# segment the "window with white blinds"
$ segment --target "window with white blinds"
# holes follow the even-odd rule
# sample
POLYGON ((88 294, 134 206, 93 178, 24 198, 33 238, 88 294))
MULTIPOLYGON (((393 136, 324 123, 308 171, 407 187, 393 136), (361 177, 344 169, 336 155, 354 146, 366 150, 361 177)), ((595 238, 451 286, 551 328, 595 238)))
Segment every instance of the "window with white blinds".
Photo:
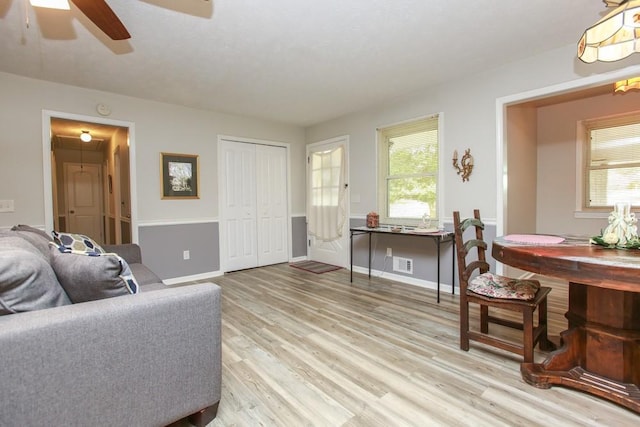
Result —
POLYGON ((378 162, 379 170, 379 210, 380 220, 385 223, 415 225, 426 216, 436 221, 438 212, 439 120, 437 115, 431 117, 384 128, 378 130, 379 152, 378 162))
POLYGON ((608 120, 597 120, 586 123, 588 145, 587 150, 585 173, 586 194, 584 207, 589 208, 599 208, 612 207, 616 202, 627 201, 636 207, 640 206, 640 114, 608 120))

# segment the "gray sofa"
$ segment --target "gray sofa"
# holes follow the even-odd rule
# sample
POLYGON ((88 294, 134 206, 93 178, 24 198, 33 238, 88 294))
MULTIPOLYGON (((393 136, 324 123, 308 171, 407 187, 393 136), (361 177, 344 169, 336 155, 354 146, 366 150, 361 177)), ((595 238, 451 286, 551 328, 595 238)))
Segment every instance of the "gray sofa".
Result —
POLYGON ((204 425, 215 417, 221 393, 221 290, 216 284, 201 284, 168 288, 143 264, 139 247, 135 244, 103 247, 107 251, 117 253, 127 261, 140 287, 140 293, 71 303, 64 291, 53 298, 57 306, 49 308, 33 307, 42 301, 42 295, 25 302, 15 298, 23 294, 24 280, 12 280, 29 270, 27 286, 34 288, 45 278, 52 279, 46 265, 51 266, 56 253, 48 247, 48 236, 27 227, 20 229, 0 232, 0 314, 0 369, 0 425, 41 426, 164 426, 187 417, 194 425, 204 425), (34 265, 45 272, 35 273, 34 265))

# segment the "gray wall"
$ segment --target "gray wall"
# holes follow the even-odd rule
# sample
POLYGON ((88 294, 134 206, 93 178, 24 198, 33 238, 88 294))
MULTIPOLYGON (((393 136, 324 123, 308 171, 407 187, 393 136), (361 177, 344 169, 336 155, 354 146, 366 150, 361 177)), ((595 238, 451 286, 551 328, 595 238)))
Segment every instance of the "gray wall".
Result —
POLYGON ((307 239, 306 220, 306 216, 298 216, 292 218, 292 228, 291 232, 292 240, 292 258, 305 257, 307 256, 307 239))
POLYGON ((139 241, 142 251, 144 263, 162 279, 174 278, 215 272, 220 269, 219 238, 219 228, 217 222, 191 224, 143 226, 139 228, 139 241), (190 260, 183 260, 183 253, 187 249, 190 253, 190 260))
MULTIPOLYGON (((219 222, 207 222, 199 223, 168 225, 151 225, 139 227, 139 243, 141 247, 145 264, 163 279, 171 279, 197 275, 211 275, 218 274, 220 269, 219 236, 219 222), (186 250, 190 250, 190 260, 184 260, 182 254, 186 250)), ((305 257, 307 253, 306 238, 306 217, 292 217, 292 258, 305 257)))

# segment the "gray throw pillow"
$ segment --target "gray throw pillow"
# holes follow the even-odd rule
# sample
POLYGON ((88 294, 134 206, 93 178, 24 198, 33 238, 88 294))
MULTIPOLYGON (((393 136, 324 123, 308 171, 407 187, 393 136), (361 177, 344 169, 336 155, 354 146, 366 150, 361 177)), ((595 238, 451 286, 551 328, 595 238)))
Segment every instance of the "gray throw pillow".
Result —
POLYGON ((17 235, 30 243, 43 254, 48 261, 50 261, 49 242, 53 240, 42 230, 26 225, 16 225, 10 229, 17 235))
POLYGON ((100 254, 93 252, 65 252, 65 247, 58 247, 52 243, 50 248, 53 268, 60 283, 72 302, 76 303, 138 293, 139 287, 126 261, 117 255, 108 253, 100 254))
POLYGON ((71 303, 68 297, 60 286, 52 269, 42 255, 34 250, 22 248, 17 245, 13 247, 6 245, 0 245, 0 315, 4 315, 66 305, 71 303))

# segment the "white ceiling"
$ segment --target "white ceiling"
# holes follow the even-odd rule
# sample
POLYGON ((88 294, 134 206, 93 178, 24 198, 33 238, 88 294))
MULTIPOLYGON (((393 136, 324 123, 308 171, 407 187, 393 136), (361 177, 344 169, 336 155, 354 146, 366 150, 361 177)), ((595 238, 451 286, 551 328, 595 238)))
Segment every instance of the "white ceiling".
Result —
POLYGON ((464 76, 548 50, 576 43, 584 30, 607 12, 602 0, 210 0, 106 0, 133 36, 127 41, 111 41, 72 5, 71 12, 32 8, 26 0, 0 0, 0 71, 148 99, 307 126, 382 103, 457 76, 464 76))

